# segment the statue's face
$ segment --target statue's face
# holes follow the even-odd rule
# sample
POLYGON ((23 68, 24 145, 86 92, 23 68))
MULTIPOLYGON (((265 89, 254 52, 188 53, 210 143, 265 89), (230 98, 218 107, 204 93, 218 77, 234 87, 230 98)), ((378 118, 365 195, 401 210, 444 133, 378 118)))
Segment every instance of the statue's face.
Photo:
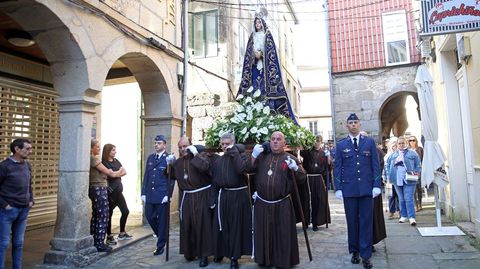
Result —
POLYGON ((257 32, 262 30, 263 28, 263 27, 262 23, 260 19, 255 19, 255 28, 257 32))

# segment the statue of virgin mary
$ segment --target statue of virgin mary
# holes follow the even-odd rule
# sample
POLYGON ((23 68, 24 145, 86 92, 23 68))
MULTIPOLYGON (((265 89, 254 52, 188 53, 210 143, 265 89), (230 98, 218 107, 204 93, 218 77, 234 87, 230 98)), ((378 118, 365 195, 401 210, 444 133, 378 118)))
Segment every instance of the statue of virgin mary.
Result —
POLYGON ((298 125, 294 115, 282 80, 281 69, 273 37, 266 24, 263 18, 256 16, 254 21, 253 30, 248 41, 244 59, 241 82, 237 96, 240 94, 245 95, 251 86, 255 90, 259 89, 266 102, 274 113, 281 114, 292 119, 298 125))

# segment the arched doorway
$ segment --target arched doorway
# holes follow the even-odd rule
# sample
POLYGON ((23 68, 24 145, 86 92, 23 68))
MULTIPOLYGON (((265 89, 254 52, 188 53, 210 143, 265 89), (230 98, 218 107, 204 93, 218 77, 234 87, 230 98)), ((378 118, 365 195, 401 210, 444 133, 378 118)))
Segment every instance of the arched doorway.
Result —
POLYGON ((388 96, 379 109, 379 119, 380 123, 379 136, 383 141, 393 135, 397 137, 407 134, 419 135, 419 126, 420 114, 418 96, 416 92, 412 92, 400 91, 388 96))
MULTIPOLYGON (((127 53, 114 62, 107 75, 105 85, 102 91, 101 104, 99 108, 102 112, 97 114, 97 121, 100 122, 101 130, 97 130, 97 136, 102 144, 111 143, 117 147, 117 157, 129 173, 122 178, 124 193, 130 212, 128 219, 128 226, 142 225, 143 206, 139 199, 146 158, 153 150, 153 140, 148 138, 161 134, 169 136, 170 130, 163 128, 155 128, 160 126, 167 127, 171 126, 166 120, 172 117, 169 90, 163 74, 152 60, 146 55, 139 53, 127 53)), ((113 222, 118 224, 119 211, 114 211, 113 222)), ((174 140, 167 146, 175 150, 174 140)))

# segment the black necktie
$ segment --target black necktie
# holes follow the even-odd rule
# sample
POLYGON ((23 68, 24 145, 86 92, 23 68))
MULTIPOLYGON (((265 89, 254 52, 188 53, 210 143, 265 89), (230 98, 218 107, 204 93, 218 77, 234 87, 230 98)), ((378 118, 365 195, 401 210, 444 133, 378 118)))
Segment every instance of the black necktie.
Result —
POLYGON ((353 138, 354 144, 353 142, 355 150, 358 150, 357 138, 355 138, 357 137, 353 138))
POLYGON ((159 158, 159 154, 156 154, 156 156, 155 160, 158 160, 159 158))

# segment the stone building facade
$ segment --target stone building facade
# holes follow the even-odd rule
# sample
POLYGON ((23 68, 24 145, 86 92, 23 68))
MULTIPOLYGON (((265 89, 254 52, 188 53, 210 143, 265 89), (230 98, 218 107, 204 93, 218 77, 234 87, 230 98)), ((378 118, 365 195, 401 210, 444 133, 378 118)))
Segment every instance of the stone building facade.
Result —
POLYGON ((370 2, 366 5, 339 0, 328 0, 328 22, 331 63, 330 70, 332 83, 331 87, 333 103, 333 115, 336 140, 345 137, 347 131, 345 127, 346 119, 349 113, 357 113, 362 122, 362 128, 379 142, 389 137, 392 132, 394 136, 404 135, 408 125, 405 104, 407 96, 412 96, 419 104, 414 83, 416 68, 421 62, 420 54, 416 47, 417 43, 417 32, 415 28, 415 19, 418 13, 412 11, 418 10, 418 3, 409 0, 370 2))
POLYGON ((356 112, 362 123, 362 129, 374 137, 379 139, 389 137, 391 131, 397 136, 403 134, 408 126, 404 107, 406 95, 411 95, 417 98, 416 93, 416 89, 414 83, 417 65, 400 67, 357 71, 344 74, 335 74, 333 77, 334 81, 333 86, 334 111, 336 120, 335 125, 337 138, 347 136, 347 130, 345 124, 345 120, 351 112, 356 112))
POLYGON ((45 263, 73 266, 85 266, 98 258, 89 229, 90 215, 90 202, 88 196, 88 185, 90 141, 93 137, 101 139, 100 127, 102 120, 98 115, 102 105, 101 92, 107 81, 124 80, 136 80, 141 90, 143 101, 141 140, 143 161, 150 154, 153 139, 158 133, 166 134, 169 146, 172 139, 180 136, 181 118, 181 93, 178 88, 176 70, 183 57, 181 49, 180 0, 150 1, 82 0, 50 1, 46 0, 23 0, 19 1, 1 1, 0 6, 0 51, 0 76, 2 124, 0 128, 2 152, 2 158, 8 156, 8 145, 14 137, 25 137, 31 139, 35 149, 31 159, 33 168, 35 197, 37 202, 35 215, 43 216, 43 220, 35 219, 41 225, 55 223, 54 235, 50 243, 51 249, 45 256, 45 263), (14 42, 19 33, 23 43, 14 42))

